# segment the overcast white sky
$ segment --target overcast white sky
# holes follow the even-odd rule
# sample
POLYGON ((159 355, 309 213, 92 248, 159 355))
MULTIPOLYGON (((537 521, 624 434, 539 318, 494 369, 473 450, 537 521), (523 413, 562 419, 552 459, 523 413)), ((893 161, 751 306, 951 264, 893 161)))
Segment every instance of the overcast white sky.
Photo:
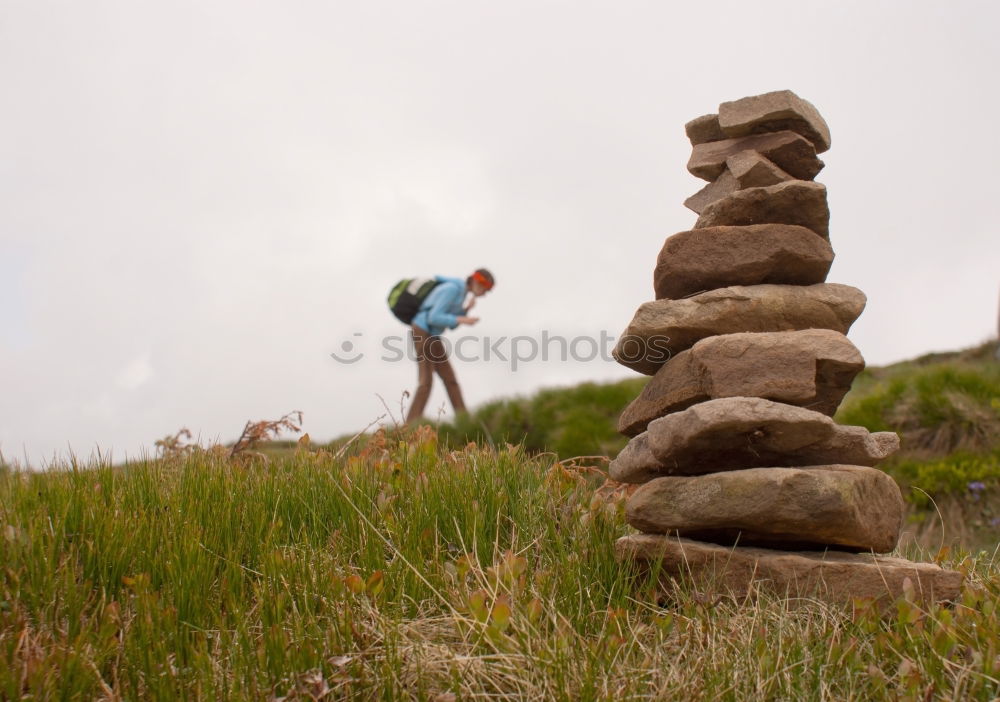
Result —
MULTIPOLYGON (((479 306, 481 335, 618 335, 652 291, 652 268, 665 236, 693 227, 696 216, 681 203, 703 184, 684 170, 690 150, 682 124, 727 100, 787 87, 815 104, 830 124, 834 143, 819 179, 829 190, 836 261, 828 280, 859 286, 870 301, 850 335, 872 365, 974 344, 996 335, 1000 253, 996 222, 1000 5, 994 2, 836 1, 670 3, 659 1, 348 2, 0 0, 0 450, 9 458, 39 462, 70 450, 85 458, 97 447, 121 460, 185 425, 206 440, 235 438, 245 422, 301 409, 314 440, 362 429, 415 382, 413 364, 381 362, 381 337, 403 331, 383 302, 390 285, 404 276, 439 273, 463 277, 478 265, 493 269, 498 287, 479 306), (337 364, 329 355, 349 339, 366 356, 353 365, 337 364)), ((470 405, 544 386, 628 377, 632 372, 608 362, 533 362, 516 369, 496 361, 457 364, 470 405)), ((438 386, 428 408, 434 412, 447 400, 438 386)))

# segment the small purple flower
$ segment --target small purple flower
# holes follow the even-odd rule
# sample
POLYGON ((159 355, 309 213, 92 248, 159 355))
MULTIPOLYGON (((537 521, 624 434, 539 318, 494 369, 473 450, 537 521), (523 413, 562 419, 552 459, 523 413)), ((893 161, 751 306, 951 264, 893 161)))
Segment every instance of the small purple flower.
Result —
POLYGON ((996 528, 996 527, 1000 527, 1000 517, 994 517, 989 521, 990 526, 996 528))
POLYGON ((986 489, 986 485, 981 481, 972 481, 967 484, 967 487, 970 492, 977 493, 984 491, 986 489))

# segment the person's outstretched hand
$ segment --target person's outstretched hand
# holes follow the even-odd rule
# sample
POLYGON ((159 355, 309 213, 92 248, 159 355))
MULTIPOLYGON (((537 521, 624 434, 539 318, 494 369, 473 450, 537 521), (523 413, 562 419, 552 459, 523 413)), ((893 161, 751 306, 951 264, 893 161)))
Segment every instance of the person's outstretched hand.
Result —
POLYGON ((479 317, 463 316, 458 316, 457 320, 459 324, 472 325, 476 324, 479 320, 479 317))

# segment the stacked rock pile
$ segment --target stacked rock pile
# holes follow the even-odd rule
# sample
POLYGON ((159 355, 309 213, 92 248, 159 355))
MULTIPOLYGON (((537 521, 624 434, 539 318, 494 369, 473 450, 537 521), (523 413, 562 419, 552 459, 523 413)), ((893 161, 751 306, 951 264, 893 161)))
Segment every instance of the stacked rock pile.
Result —
POLYGON ((853 287, 825 282, 834 256, 830 243, 826 188, 813 180, 825 164, 816 156, 830 148, 829 128, 814 106, 787 90, 721 103, 718 113, 699 117, 685 126, 694 149, 687 170, 710 183, 684 203, 699 215, 695 228, 667 238, 654 270, 655 301, 641 305, 613 353, 619 362, 652 377, 639 397, 620 415, 619 430, 633 438, 611 465, 611 478, 640 485, 626 503, 627 520, 643 533, 622 537, 617 544, 618 557, 659 563, 664 576, 693 580, 714 592, 745 595, 757 585, 785 594, 842 602, 865 597, 889 602, 907 591, 925 601, 955 598, 963 576, 935 565, 876 555, 896 548, 903 516, 903 499, 893 479, 873 466, 899 449, 897 434, 838 425, 831 418, 865 360, 845 335, 865 307, 865 294, 853 287))

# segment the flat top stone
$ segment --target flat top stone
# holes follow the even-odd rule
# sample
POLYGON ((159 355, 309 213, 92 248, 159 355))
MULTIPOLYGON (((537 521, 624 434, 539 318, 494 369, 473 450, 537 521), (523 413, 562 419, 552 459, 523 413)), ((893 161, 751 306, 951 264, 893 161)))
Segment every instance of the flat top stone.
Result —
POLYGON ((815 107, 789 90, 781 90, 722 103, 719 108, 718 121, 722 132, 730 137, 789 129, 800 133, 814 144, 818 154, 829 149, 831 144, 830 130, 826 122, 815 107))

